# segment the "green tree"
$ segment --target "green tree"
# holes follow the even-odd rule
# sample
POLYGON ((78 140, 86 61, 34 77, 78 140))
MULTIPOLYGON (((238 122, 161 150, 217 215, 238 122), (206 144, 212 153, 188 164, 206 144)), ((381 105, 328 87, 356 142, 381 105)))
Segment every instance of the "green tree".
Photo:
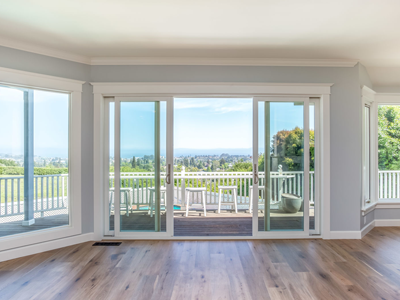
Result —
MULTIPOLYGON (((303 170, 304 134, 303 129, 297 127, 292 130, 283 130, 279 131, 274 135, 272 140, 271 155, 272 156, 278 159, 278 164, 282 165, 284 171, 299 171, 303 170)), ((310 130, 310 138, 309 136, 310 144, 310 170, 314 170, 314 130, 310 130)))
POLYGON ((378 111, 378 164, 379 170, 400 170, 400 106, 391 106, 385 105, 383 106, 379 106, 378 111))
POLYGON ((251 162, 247 162, 239 161, 234 164, 232 168, 232 171, 236 172, 240 171, 247 172, 251 172, 252 170, 252 164, 251 162))
POLYGON ((224 158, 221 158, 220 161, 220 165, 223 166, 226 162, 224 158))
POLYGON ((19 167, 19 166, 14 160, 8 159, 0 159, 0 164, 4 166, 11 167, 19 167))
POLYGON ((195 161, 194 157, 191 157, 190 162, 190 164, 192 167, 195 166, 195 161))
POLYGON ((217 169, 218 167, 219 169, 220 164, 218 160, 214 160, 213 162, 212 160, 212 164, 211 167, 212 171, 216 171, 217 169))
POLYGON ((189 162, 188 158, 184 158, 183 163, 183 164, 185 167, 189 167, 189 162))

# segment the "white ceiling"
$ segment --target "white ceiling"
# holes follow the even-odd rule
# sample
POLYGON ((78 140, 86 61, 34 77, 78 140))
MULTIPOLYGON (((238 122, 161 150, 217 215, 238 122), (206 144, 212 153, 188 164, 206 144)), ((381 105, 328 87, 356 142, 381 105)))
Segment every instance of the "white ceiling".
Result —
MULTIPOLYGON (((369 70, 389 68, 397 75, 400 68, 400 1, 396 0, 300 0, 117 0, 0 0, 0 44, 16 48, 82 61, 95 57, 102 57, 243 58, 338 59, 360 60, 369 70)), ((400 85, 400 79, 391 78, 390 85, 400 85)), ((373 79, 381 85, 389 85, 389 83, 373 79)))

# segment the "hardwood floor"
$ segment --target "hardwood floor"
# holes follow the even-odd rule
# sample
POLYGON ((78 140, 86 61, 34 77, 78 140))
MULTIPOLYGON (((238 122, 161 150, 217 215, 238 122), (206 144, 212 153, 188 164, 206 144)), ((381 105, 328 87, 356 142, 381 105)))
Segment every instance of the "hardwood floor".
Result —
POLYGON ((381 228, 374 229, 361 240, 258 240, 236 241, 123 241, 122 245, 117 247, 92 247, 92 243, 85 243, 27 257, 0 263, 0 299, 156 299, 400 299, 400 228, 381 228))

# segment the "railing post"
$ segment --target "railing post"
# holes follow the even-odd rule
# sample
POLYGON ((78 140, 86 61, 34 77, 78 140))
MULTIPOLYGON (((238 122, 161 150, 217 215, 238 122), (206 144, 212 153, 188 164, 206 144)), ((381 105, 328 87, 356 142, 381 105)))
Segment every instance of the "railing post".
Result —
POLYGON ((182 206, 185 205, 186 201, 185 196, 185 166, 182 166, 181 173, 181 196, 182 202, 181 204, 182 206))

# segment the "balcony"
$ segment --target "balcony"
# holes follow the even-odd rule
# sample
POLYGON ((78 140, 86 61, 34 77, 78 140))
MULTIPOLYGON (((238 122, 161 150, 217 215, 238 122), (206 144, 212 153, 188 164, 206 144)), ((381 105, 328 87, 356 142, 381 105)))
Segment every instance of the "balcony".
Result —
MULTIPOLYGON (((252 220, 249 212, 250 192, 249 188, 252 184, 252 172, 174 172, 174 225, 175 235, 250 235, 252 228, 251 224, 252 220), (218 194, 220 185, 237 186, 238 214, 234 213, 233 206, 222 205, 220 214, 218 214, 218 194), (207 218, 205 217, 201 202, 200 194, 196 193, 191 196, 189 215, 185 217, 185 190, 189 187, 203 187, 207 188, 206 197, 207 218)), ((35 224, 31 226, 22 226, 22 222, 24 213, 23 176, 14 176, 0 177, 0 193, 1 197, 0 218, 0 236, 60 226, 69 224, 68 211, 69 206, 68 197, 68 175, 56 175, 34 176, 34 200, 35 224)), ((129 216, 125 210, 121 210, 121 217, 130 230, 154 230, 154 220, 149 216, 150 188, 154 186, 154 173, 148 173, 121 173, 121 188, 129 188, 129 216)), ((270 205, 271 209, 271 229, 293 228, 302 219, 302 212, 294 213, 285 213, 279 210, 279 193, 286 193, 296 194, 303 198, 302 186, 304 173, 298 172, 282 172, 289 177, 281 181, 281 192, 279 178, 273 178, 279 174, 271 171, 270 205)), ((400 171, 379 171, 379 199, 400 198, 400 171)), ((311 226, 314 218, 315 186, 314 172, 310 172, 310 221, 311 226)), ((265 191, 261 189, 258 196, 259 216, 259 227, 263 227, 264 205, 263 201, 265 191)), ((165 224, 165 208, 162 204, 161 211, 162 224, 165 224)), ((109 187, 114 187, 114 173, 110 173, 109 187)), ((224 193, 224 202, 232 198, 232 193, 224 193)), ((260 172, 260 186, 264 185, 264 174, 260 172)), ((111 204, 111 224, 113 220, 114 209, 111 204)), ((163 172, 160 177, 166 178, 163 172)), ((163 178, 161 184, 166 185, 163 178)), ((121 201, 125 201, 123 194, 121 201)))

